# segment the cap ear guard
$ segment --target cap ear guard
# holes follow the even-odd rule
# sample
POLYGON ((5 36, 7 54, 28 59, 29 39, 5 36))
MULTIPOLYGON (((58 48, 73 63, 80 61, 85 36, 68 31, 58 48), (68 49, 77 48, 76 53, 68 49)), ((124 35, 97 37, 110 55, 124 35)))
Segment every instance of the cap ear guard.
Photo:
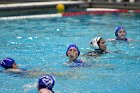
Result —
POLYGON ((90 47, 94 49, 99 49, 99 47, 98 43, 101 38, 102 37, 97 37, 93 39, 90 41, 90 47))
POLYGON ((77 49, 78 53, 78 57, 80 54, 80 52, 78 48, 75 44, 70 44, 72 45, 68 45, 70 46, 68 47, 66 52, 66 56, 68 56, 67 51, 68 53, 69 49, 73 47, 77 49))
POLYGON ((52 91, 53 86, 54 88, 55 80, 52 76, 46 75, 47 76, 43 76, 39 79, 38 84, 39 89, 44 88, 46 88, 52 91))
POLYGON ((6 69, 11 68, 12 68, 15 61, 14 59, 10 58, 6 58, 2 60, 0 64, 1 64, 2 67, 6 69))

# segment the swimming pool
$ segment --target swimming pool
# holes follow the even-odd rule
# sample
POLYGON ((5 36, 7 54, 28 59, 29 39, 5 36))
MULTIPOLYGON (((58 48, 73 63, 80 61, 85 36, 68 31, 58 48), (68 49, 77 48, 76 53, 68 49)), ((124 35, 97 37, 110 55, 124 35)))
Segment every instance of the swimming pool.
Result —
MULTIPOLYGON (((0 20, 0 33, 1 31, 0 40, 0 58, 10 57, 14 58, 21 68, 24 68, 28 70, 36 70, 48 72, 64 73, 59 76, 55 75, 56 83, 54 89, 57 93, 140 93, 140 51, 140 42, 139 44, 140 37, 140 14, 126 13, 119 14, 115 13, 116 14, 92 15, 85 15, 69 17, 55 18, 30 19, 14 20, 0 20), (92 63, 94 63, 92 67, 86 68, 72 68, 64 66, 63 63, 68 60, 65 55, 67 45, 72 44, 77 44, 82 54, 83 53, 90 48, 89 45, 89 41, 93 38, 97 36, 101 36, 106 39, 115 37, 114 34, 115 27, 120 26, 118 25, 123 25, 126 29, 128 34, 126 35, 130 38, 137 40, 128 44, 124 43, 119 43, 115 44, 111 43, 107 43, 107 48, 110 50, 120 50, 122 53, 112 53, 103 55, 100 57, 95 59, 93 58, 89 58, 92 63)), ((37 89, 34 85, 37 81, 40 75, 33 77, 23 77, 15 75, 9 75, 1 73, 0 76, 1 87, 0 88, 0 93, 37 93, 37 89)))

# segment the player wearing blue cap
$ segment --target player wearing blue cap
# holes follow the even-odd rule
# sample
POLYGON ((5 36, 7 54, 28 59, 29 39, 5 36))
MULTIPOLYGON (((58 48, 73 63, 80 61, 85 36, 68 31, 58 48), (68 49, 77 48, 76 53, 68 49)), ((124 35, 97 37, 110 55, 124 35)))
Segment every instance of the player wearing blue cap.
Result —
POLYGON ((78 57, 80 54, 80 52, 78 48, 75 44, 70 44, 72 45, 69 45, 66 52, 66 56, 69 57, 69 61, 65 63, 67 65, 71 67, 85 67, 88 65, 84 63, 86 62, 81 61, 83 60, 78 59, 78 57))
POLYGON ((124 27, 122 26, 118 26, 115 31, 115 34, 116 38, 114 39, 109 39, 106 41, 132 41, 132 39, 130 39, 126 38, 127 33, 124 27))
POLYGON ((4 58, 0 63, 1 67, 2 67, 5 69, 0 72, 7 73, 9 73, 11 76, 11 74, 21 77, 32 77, 30 78, 35 77, 41 76, 45 74, 48 74, 56 76, 62 76, 71 75, 69 74, 75 75, 72 73, 67 74, 67 71, 66 73, 64 72, 50 72, 52 73, 48 72, 39 70, 28 70, 21 68, 20 69, 13 58, 4 58))
POLYGON ((55 80, 54 77, 47 75, 40 77, 38 81, 38 92, 41 93, 54 93, 53 88, 55 84, 55 80))
POLYGON ((124 27, 120 26, 116 28, 115 35, 117 37, 116 40, 128 41, 128 39, 126 37, 127 33, 124 27))
POLYGON ((73 44, 71 45, 69 45, 68 49, 67 47, 66 56, 70 57, 69 58, 69 62, 71 62, 77 60, 77 58, 80 54, 80 52, 77 46, 73 44))
POLYGON ((23 71, 23 69, 18 68, 18 66, 13 58, 6 58, 4 59, 0 62, 1 66, 1 67, 5 68, 6 71, 15 72, 15 73, 19 73, 23 71))

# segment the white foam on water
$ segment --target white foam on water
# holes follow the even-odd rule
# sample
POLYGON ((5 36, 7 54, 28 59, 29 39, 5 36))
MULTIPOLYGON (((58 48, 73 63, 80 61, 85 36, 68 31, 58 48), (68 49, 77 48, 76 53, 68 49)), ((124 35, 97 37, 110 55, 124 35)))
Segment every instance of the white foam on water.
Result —
POLYGON ((33 89, 37 88, 37 83, 32 83, 34 84, 27 84, 23 86, 24 92, 25 93, 27 93, 33 89))

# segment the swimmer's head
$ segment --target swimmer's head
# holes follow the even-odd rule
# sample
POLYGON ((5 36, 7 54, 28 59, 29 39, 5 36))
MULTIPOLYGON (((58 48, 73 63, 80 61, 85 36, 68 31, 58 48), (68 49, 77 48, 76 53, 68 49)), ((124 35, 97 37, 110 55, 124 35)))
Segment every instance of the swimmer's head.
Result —
POLYGON ((73 45, 69 45, 68 49, 67 47, 66 55, 68 56, 68 52, 71 51, 69 50, 73 48, 74 50, 75 48, 78 53, 78 57, 80 54, 80 52, 78 48, 75 44, 71 44, 73 45))
POLYGON ((93 39, 90 41, 90 47, 94 49, 99 49, 105 51, 106 50, 106 46, 105 41, 102 37, 97 37, 93 39))
POLYGON ((14 63, 15 65, 15 60, 11 58, 6 58, 1 61, 1 66, 6 69, 13 68, 14 63))
POLYGON ((90 47, 94 49, 99 49, 99 42, 101 38, 102 37, 97 37, 93 39, 90 41, 90 47))
POLYGON ((119 26, 116 28, 115 35, 116 37, 120 37, 119 34, 120 30, 123 34, 124 32, 124 35, 127 35, 127 32, 126 32, 124 27, 123 26, 119 26))
POLYGON ((55 80, 52 76, 46 75, 41 77, 40 76, 38 83, 38 90, 43 89, 41 88, 46 88, 50 90, 51 92, 55 84, 55 80))

